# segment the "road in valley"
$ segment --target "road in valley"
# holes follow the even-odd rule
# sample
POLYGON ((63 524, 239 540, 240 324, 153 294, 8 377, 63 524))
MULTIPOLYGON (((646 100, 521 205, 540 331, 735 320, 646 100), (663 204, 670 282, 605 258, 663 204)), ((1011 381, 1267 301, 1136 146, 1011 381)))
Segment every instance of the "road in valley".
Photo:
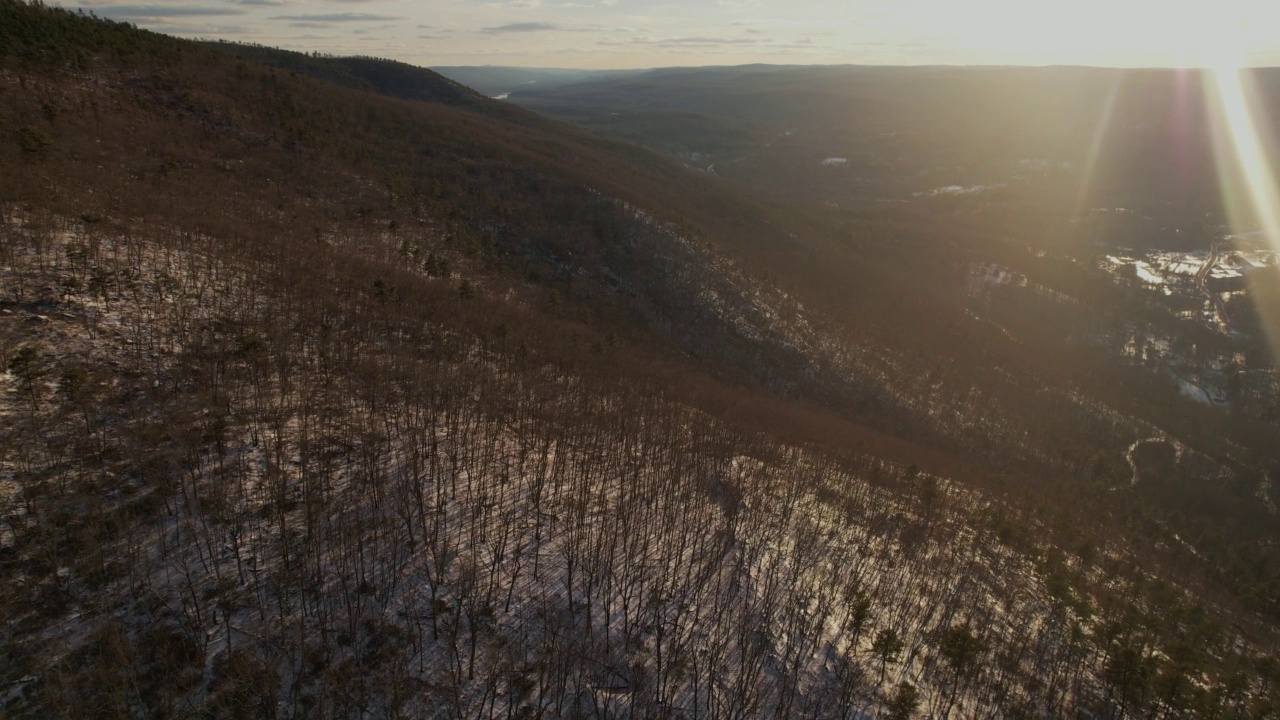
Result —
POLYGON ((1212 245, 1210 254, 1203 265, 1198 269, 1195 275, 1195 281, 1197 286, 1210 301, 1220 322, 1229 330, 1233 329, 1225 304, 1220 293, 1211 291, 1207 284, 1212 272, 1220 256, 1221 243, 1215 241, 1212 245))

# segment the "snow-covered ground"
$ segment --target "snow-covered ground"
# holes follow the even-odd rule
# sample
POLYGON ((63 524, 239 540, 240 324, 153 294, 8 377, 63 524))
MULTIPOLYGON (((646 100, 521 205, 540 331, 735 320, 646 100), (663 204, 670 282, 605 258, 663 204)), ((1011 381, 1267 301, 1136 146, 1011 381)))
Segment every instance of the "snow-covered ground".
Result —
POLYGON ((935 188, 925 191, 918 191, 912 194, 918 196, 961 195, 979 193, 1006 187, 1006 185, 1001 183, 993 183, 991 184, 959 185, 955 184, 935 188))
MULTIPOLYGON (((237 265, 200 252, 201 237, 162 245, 105 237, 93 272, 133 280, 65 294, 45 321, 5 321, 58 360, 131 367, 115 413, 138 412, 138 418, 100 426, 102 442, 121 443, 125 421, 146 441, 102 466, 107 501, 92 516, 129 522, 80 557, 64 557, 50 574, 25 577, 36 589, 61 583, 78 599, 55 620, 14 616, 14 626, 39 628, 24 642, 52 650, 39 669, 45 683, 77 679, 69 659, 109 630, 132 649, 155 627, 173 627, 193 648, 182 707, 217 701, 229 687, 261 689, 278 716, 635 716, 661 709, 671 717, 879 717, 903 681, 919 690, 921 716, 979 717, 1019 713, 1060 716, 1100 704, 1106 649, 1090 609, 1089 572, 1075 558, 1052 570, 998 535, 1010 509, 949 480, 855 451, 836 456, 765 438, 743 436, 672 397, 596 383, 548 367, 533 371, 431 326, 393 325, 374 337, 342 303, 326 304, 324 331, 299 314, 315 308, 237 265), (982 661, 955 668, 939 648, 939 635, 956 627, 975 634, 982 661), (78 590, 99 559, 129 559, 84 595, 78 590), (190 402, 216 389, 215 411, 190 402), (877 639, 898 638, 897 651, 877 653, 877 639)), ((720 260, 703 300, 736 328, 852 372, 899 372, 900 357, 831 341, 798 303, 720 260)), ((973 432, 1002 432, 975 394, 964 417, 940 378, 926 373, 902 398, 946 423, 972 423, 973 432)), ((60 498, 43 492, 32 516, 8 512, 15 553, 35 552, 60 498)), ((50 491, 28 468, 94 459, 42 451, 6 459, 0 471, 50 491)), ((79 419, 52 390, 23 422, 71 433, 79 419)), ((710 251, 657 224, 673 257, 710 251)), ((36 278, 71 272, 71 260, 55 252, 40 271, 22 263, 36 278)), ((71 248, 80 231, 68 221, 51 239, 71 248)), ((8 387, 0 411, 16 417, 20 402, 8 387)), ((65 478, 68 483, 101 483, 97 470, 65 478)), ((979 283, 1019 282, 996 270, 979 283)))

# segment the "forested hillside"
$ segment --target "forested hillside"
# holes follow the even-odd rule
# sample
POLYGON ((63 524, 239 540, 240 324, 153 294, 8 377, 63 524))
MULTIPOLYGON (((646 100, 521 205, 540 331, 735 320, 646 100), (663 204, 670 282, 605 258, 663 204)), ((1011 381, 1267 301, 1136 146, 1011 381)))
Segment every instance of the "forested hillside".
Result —
POLYGON ((829 218, 757 198, 660 157, 485 98, 409 66, 183 41, 18 0, 0 0, 0 613, 0 677, 5 717, 524 717, 1277 717, 1280 705, 1275 626, 1280 610, 1271 455, 1276 428, 1253 413, 1222 420, 1142 375, 1028 352, 946 303, 957 293, 1001 306, 1002 295, 975 292, 951 268, 979 258, 957 244, 966 236, 899 213, 859 218, 860 247, 840 246, 829 218), (923 260, 914 275, 892 271, 903 256, 923 260))

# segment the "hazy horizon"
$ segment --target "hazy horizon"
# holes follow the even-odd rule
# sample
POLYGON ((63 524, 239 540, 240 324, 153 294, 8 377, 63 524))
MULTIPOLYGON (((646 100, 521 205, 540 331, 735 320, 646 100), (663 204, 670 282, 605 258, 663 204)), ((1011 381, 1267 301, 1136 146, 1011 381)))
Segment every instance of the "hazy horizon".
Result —
POLYGON ((811 65, 1077 65, 1099 67, 1167 67, 1264 66, 1280 64, 1280 47, 1267 30, 1280 13, 1247 0, 1226 0, 1208 8, 1181 8, 1150 0, 1119 4, 1096 0, 1029 4, 998 0, 974 0, 963 5, 926 0, 862 0, 841 7, 803 0, 703 0, 679 5, 653 0, 510 0, 494 2, 455 0, 429 4, 407 0, 158 0, 142 5, 91 0, 58 4, 175 36, 220 39, 342 55, 374 55, 426 66, 497 66, 548 69, 638 69, 756 64, 811 65))

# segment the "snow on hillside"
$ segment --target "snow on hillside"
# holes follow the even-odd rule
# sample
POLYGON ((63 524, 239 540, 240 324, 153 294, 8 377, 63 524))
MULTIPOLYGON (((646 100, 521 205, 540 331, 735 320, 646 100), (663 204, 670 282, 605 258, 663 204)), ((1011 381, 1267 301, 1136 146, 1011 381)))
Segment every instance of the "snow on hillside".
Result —
MULTIPOLYGON (((255 702, 303 717, 356 715, 478 717, 665 714, 686 717, 879 717, 916 697, 922 714, 985 718, 992 712, 1060 715, 1102 703, 1101 669, 1107 641, 1097 634, 1085 570, 1074 557, 1034 562, 999 505, 927 474, 862 455, 834 458, 764 439, 739 436, 674 399, 622 392, 551 371, 528 372, 502 356, 421 349, 450 340, 432 328, 398 326, 369 338, 350 303, 305 307, 283 286, 270 291, 253 269, 202 251, 202 239, 149 242, 56 219, 36 222, 9 213, 5 237, 22 241, 5 266, 7 347, 36 347, 53 381, 26 394, 7 377, 2 410, 13 422, 6 437, 51 437, 4 461, 8 551, 33 563, 21 580, 44 601, 11 618, 7 641, 27 648, 23 669, 48 687, 137 710, 145 695, 111 695, 100 683, 113 676, 180 708, 255 702), (47 532, 78 506, 70 532, 95 538, 44 567, 37 559, 58 544, 47 532), (103 279, 78 287, 56 281, 79 273, 103 279), (78 387, 64 369, 81 366, 93 382, 78 387), (947 637, 972 638, 961 655, 947 637), (324 328, 302 319, 315 311, 326 317, 324 328), (157 687, 156 672, 183 679, 157 687)), ((748 311, 771 321, 778 306, 762 301, 748 311)))

